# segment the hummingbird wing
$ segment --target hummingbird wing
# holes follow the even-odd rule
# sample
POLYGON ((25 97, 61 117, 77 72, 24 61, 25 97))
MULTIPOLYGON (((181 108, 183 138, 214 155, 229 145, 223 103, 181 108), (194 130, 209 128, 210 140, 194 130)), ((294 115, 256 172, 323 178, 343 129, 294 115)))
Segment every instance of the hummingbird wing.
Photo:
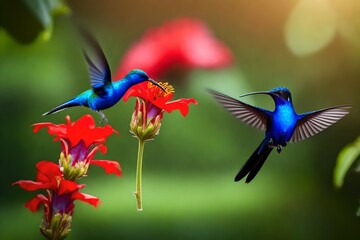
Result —
POLYGON ((292 142, 297 142, 305 139, 311 137, 327 128, 335 123, 349 113, 351 106, 347 105, 337 106, 320 110, 305 113, 298 115, 298 121, 291 139, 289 140, 292 142))
POLYGON ((261 108, 252 106, 243 102, 221 93, 210 89, 208 89, 209 93, 212 94, 215 99, 226 109, 234 116, 250 126, 258 128, 262 130, 266 130, 267 123, 269 118, 269 111, 261 108))
POLYGON ((88 64, 90 76, 90 80, 91 86, 96 94, 101 95, 105 93, 104 88, 106 85, 111 83, 111 72, 107 60, 103 51, 102 50, 100 45, 93 35, 89 32, 82 28, 81 27, 80 31, 82 35, 92 49, 94 55, 95 63, 84 50, 83 52, 84 56, 88 64))

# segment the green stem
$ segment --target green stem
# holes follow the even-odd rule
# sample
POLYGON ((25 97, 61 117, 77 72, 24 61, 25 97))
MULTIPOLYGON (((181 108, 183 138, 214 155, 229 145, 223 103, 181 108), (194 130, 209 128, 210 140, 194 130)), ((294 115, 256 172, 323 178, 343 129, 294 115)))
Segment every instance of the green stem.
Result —
POLYGON ((137 205, 137 209, 138 211, 142 211, 143 210, 142 207, 142 165, 143 153, 144 149, 145 141, 139 139, 138 153, 137 160, 136 179, 136 190, 134 194, 135 194, 137 205))

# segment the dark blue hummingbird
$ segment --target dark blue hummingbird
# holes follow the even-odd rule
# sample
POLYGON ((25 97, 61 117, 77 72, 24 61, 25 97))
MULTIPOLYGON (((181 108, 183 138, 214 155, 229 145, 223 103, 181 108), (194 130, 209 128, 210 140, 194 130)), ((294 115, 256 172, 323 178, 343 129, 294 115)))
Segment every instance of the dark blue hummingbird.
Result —
POLYGON ((108 120, 100 110, 109 108, 116 104, 123 96, 128 89, 134 85, 146 81, 150 81, 164 91, 166 90, 154 80, 150 78, 144 71, 137 69, 130 71, 123 79, 113 82, 111 78, 111 72, 107 61, 105 55, 96 39, 88 32, 83 29, 79 31, 92 49, 95 56, 92 60, 87 53, 83 51, 89 69, 90 77, 91 89, 85 91, 73 98, 54 108, 43 114, 43 116, 58 112, 70 107, 79 106, 87 107, 99 113, 101 117, 100 123, 105 122, 107 125, 108 120))
POLYGON ((278 153, 290 142, 297 142, 310 137, 322 131, 338 121, 349 113, 350 106, 346 105, 337 106, 315 111, 298 114, 295 111, 292 102, 292 98, 289 89, 282 87, 278 87, 269 91, 255 92, 246 94, 239 96, 242 97, 257 94, 266 94, 272 97, 275 103, 275 110, 271 111, 250 105, 226 95, 213 90, 209 90, 215 99, 234 116, 250 126, 258 128, 265 131, 265 138, 243 166, 235 177, 235 181, 239 181, 247 175, 246 183, 249 183, 256 175, 273 149, 276 148, 278 153))

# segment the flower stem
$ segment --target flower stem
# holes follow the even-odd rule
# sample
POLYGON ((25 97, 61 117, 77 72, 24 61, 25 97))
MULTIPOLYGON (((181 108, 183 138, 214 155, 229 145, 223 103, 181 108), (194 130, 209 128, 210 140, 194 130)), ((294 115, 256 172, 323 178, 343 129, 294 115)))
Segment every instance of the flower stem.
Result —
POLYGON ((134 194, 135 194, 137 205, 137 209, 138 211, 142 211, 143 210, 142 207, 142 165, 143 153, 144 149, 145 141, 139 139, 138 153, 137 160, 136 179, 136 190, 134 194))

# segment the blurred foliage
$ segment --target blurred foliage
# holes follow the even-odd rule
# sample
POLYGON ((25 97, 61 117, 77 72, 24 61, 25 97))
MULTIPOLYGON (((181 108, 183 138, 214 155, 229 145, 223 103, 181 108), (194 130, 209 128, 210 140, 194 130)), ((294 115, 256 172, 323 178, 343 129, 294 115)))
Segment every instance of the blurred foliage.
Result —
MULTIPOLYGON (((358 137, 354 142, 349 144, 341 150, 337 158, 336 165, 334 171, 334 185, 339 188, 343 185, 344 179, 347 172, 348 172, 350 168, 358 158, 360 154, 360 137, 358 137)), ((360 165, 359 163, 355 171, 359 173, 360 173, 360 165)), ((360 206, 357 211, 357 216, 360 216, 360 206)))
POLYGON ((29 43, 35 40, 40 34, 42 39, 47 40, 50 38, 53 26, 53 16, 59 14, 64 14, 70 12, 63 0, 0 0, 0 26, 4 28, 12 37, 21 43, 29 43))
MULTIPOLYGON (((325 37, 306 54, 296 55, 287 42, 286 33, 292 13, 301 0, 257 1, 189 1, 140 1, 90 0, 85 2, 72 0, 67 2, 75 19, 90 29, 101 43, 113 72, 127 48, 147 29, 179 16, 189 16, 203 20, 223 42, 230 46, 237 60, 233 67, 219 71, 198 70, 190 72, 186 82, 173 82, 171 75, 159 80, 171 82, 175 88, 175 98, 194 97, 200 104, 196 107, 191 107, 189 115, 184 119, 180 114, 172 114, 164 118, 160 134, 156 140, 147 144, 144 157, 144 212, 136 212, 133 194, 135 187, 135 173, 137 144, 129 133, 129 124, 135 101, 123 102, 105 111, 110 123, 122 135, 108 138, 108 152, 106 156, 98 155, 97 159, 119 160, 123 169, 123 177, 103 176, 102 169, 90 168, 91 176, 82 180, 87 184, 85 192, 101 198, 102 203, 97 210, 80 203, 76 205, 71 235, 67 239, 142 239, 146 238, 177 239, 357 239, 359 220, 354 214, 357 204, 360 175, 348 172, 347 183, 338 191, 333 191, 332 176, 337 154, 344 145, 356 138, 360 130, 359 96, 360 62, 360 2, 355 0, 343 1, 339 0, 327 1, 336 13, 336 32, 330 41, 325 37), (352 104, 353 108, 350 115, 322 133, 306 141, 287 146, 282 153, 270 156, 259 175, 251 184, 233 183, 233 177, 262 139, 264 133, 242 125, 223 109, 206 93, 205 88, 212 88, 235 97, 251 91, 267 90, 283 84, 292 90, 294 105, 299 113, 339 104, 352 104)), ((59 145, 45 132, 34 135, 29 127, 32 123, 46 121, 62 124, 67 113, 74 121, 90 110, 84 108, 70 109, 52 116, 41 117, 42 113, 89 87, 87 67, 71 21, 66 17, 57 17, 53 35, 46 43, 37 41, 29 45, 18 45, 4 32, 0 32, 0 87, 2 165, 0 191, 1 201, 0 239, 38 239, 41 213, 32 214, 22 206, 33 194, 10 187, 11 183, 21 179, 33 179, 35 172, 34 164, 40 160, 58 161, 59 145)), ((271 109, 273 104, 270 98, 248 98, 249 103, 271 109)))
MULTIPOLYGON (((358 137, 354 142, 349 144, 341 150, 338 156, 334 172, 334 185, 337 187, 341 187, 343 184, 346 173, 348 172, 350 168, 360 155, 360 137, 358 137)), ((360 166, 359 164, 356 171, 360 173, 360 166)))

